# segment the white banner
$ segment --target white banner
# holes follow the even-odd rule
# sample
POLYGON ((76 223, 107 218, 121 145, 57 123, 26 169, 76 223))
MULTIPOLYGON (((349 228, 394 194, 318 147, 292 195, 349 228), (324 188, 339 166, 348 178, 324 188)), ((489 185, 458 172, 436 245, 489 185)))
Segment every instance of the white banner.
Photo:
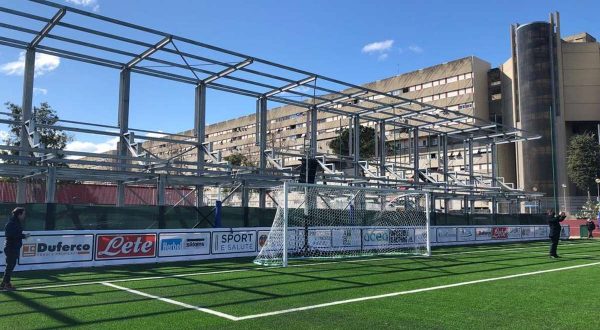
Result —
POLYGON ((167 256, 182 256, 205 255, 210 254, 210 232, 203 232, 201 233, 164 233, 159 235, 159 257, 167 256))
MULTIPOLYGON (((300 239, 296 235, 296 229, 289 229, 288 232, 288 247, 287 245, 288 250, 295 250, 300 243, 300 239)), ((270 231, 266 230, 262 230, 257 232, 257 251, 259 251, 267 244, 268 238, 270 231)), ((279 249, 279 244, 272 245, 274 250, 279 249)))
POLYGON ((492 238, 492 229, 488 227, 479 227, 477 228, 476 229, 476 240, 491 240, 492 238))
MULTIPOLYGON (((425 243, 427 240, 427 229, 420 228, 416 228, 415 231, 415 239, 417 243, 425 243)), ((430 236, 430 242, 436 242, 436 240, 435 229, 430 229, 429 238, 430 236)))
POLYGON ((508 232, 508 238, 511 239, 520 239, 521 237, 522 232, 520 227, 509 227, 508 232))
POLYGON ((467 241, 474 241, 476 236, 475 232, 475 228, 470 227, 472 228, 457 228, 457 235, 458 241, 464 242, 467 241))
POLYGON ((212 238, 213 242, 213 254, 230 254, 250 252, 256 251, 257 241, 257 235, 256 231, 233 231, 231 232, 213 232, 212 238))
POLYGON ((363 231, 363 235, 362 237, 364 246, 374 246, 389 245, 389 231, 386 229, 375 229, 371 230, 367 229, 363 231))
POLYGON ((332 230, 328 229, 324 230, 315 230, 309 229, 308 234, 308 243, 311 248, 330 248, 332 245, 332 230))
POLYGON ((535 236, 535 227, 521 227, 521 237, 524 238, 534 238, 535 236))
POLYGON ((332 229, 332 241, 334 247, 360 247, 361 243, 361 230, 357 228, 346 228, 342 229, 332 229))
POLYGON ((457 229, 453 227, 452 228, 440 227, 442 228, 437 228, 437 242, 455 242, 457 239, 457 229))
POLYGON ((536 226, 535 229, 535 237, 538 238, 548 238, 549 234, 549 227, 547 226, 536 226))
POLYGON ((93 258, 93 249, 94 235, 53 235, 51 236, 32 236, 23 242, 19 264, 26 265, 26 264, 49 263, 72 262, 91 261, 93 258))

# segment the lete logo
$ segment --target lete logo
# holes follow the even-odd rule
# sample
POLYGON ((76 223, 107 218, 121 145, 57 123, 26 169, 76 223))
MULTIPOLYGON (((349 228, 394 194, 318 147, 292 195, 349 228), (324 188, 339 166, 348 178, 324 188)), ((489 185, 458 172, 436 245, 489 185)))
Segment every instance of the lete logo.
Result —
POLYGON ((128 258, 151 257, 155 257, 156 243, 156 234, 133 234, 129 235, 97 235, 97 248, 96 259, 111 259, 128 258))

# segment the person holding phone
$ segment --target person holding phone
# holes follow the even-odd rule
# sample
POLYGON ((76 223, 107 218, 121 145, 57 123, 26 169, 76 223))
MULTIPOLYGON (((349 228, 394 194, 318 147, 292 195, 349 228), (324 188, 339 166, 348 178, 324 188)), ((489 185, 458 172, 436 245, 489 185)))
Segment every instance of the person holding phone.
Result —
POLYGON ((23 234, 23 224, 25 220, 25 209, 21 207, 17 207, 12 211, 12 215, 5 227, 5 242, 4 251, 6 259, 6 267, 2 281, 0 284, 0 290, 4 290, 11 291, 16 289, 11 282, 11 276, 19 258, 20 250, 22 246, 22 240, 28 238, 31 234, 23 234))

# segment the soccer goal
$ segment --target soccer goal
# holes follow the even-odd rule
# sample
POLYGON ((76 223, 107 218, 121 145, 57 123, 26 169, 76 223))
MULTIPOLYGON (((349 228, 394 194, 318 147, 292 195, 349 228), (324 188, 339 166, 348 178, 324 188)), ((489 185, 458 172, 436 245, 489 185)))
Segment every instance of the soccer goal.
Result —
POLYGON ((266 240, 254 262, 261 265, 276 266, 287 266, 288 259, 301 258, 338 258, 388 254, 430 255, 429 222, 429 196, 427 192, 406 190, 391 190, 371 188, 291 183, 287 183, 273 192, 273 198, 277 204, 277 210, 274 221, 266 240))

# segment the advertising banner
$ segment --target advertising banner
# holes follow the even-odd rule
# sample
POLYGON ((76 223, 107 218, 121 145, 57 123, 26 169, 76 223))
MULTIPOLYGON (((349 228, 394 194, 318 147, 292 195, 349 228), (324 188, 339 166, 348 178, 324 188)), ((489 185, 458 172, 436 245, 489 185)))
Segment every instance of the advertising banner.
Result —
POLYGON ((475 229, 476 228, 458 228, 457 231, 457 235, 458 241, 464 242, 467 241, 474 241, 476 236, 475 229))
MULTIPOLYGON (((425 243, 427 240, 427 229, 423 228, 416 228, 415 231, 415 241, 418 243, 425 243)), ((436 230, 432 228, 431 230, 430 228, 430 242, 432 243, 436 242, 435 231, 436 230)))
POLYGON ((570 236, 570 228, 567 224, 567 226, 562 226, 561 229, 561 235, 560 233, 561 238, 569 238, 570 236))
POLYGON ((508 230, 508 239, 520 239, 521 237, 521 228, 519 227, 509 227, 508 230))
POLYGON ((538 238, 548 238, 549 234, 549 230, 548 226, 536 226, 535 229, 535 237, 538 238))
POLYGON ((332 242, 334 247, 360 247, 361 243, 361 230, 358 228, 344 228, 340 229, 332 229, 332 242))
MULTIPOLYGON (((288 232, 288 250, 295 250, 299 243, 299 239, 296 235, 296 230, 291 228, 288 232)), ((258 231, 257 236, 257 251, 259 251, 264 247, 268 240, 268 236, 270 231, 265 230, 263 231, 258 231)), ((272 246, 277 249, 281 247, 276 244, 272 246)))
POLYGON ((492 239, 497 240, 504 240, 508 239, 508 227, 493 227, 492 230, 492 239))
POLYGON ((153 234, 100 234, 96 236, 96 260, 124 259, 131 258, 148 258, 156 256, 157 245, 156 234, 152 233, 153 234))
POLYGON ((26 264, 53 263, 67 262, 90 261, 93 259, 93 235, 55 235, 50 236, 32 236, 23 242, 19 264, 25 265, 26 264))
POLYGON ((330 248, 332 245, 332 230, 327 229, 325 230, 315 230, 309 229, 308 234, 309 234, 308 241, 310 248, 330 248))
POLYGON ((521 238, 534 238, 535 236, 535 227, 521 227, 521 238))
POLYGON ((389 231, 386 229, 364 229, 362 238, 364 246, 374 246, 389 245, 389 231))
POLYGON ((491 240, 492 238, 492 229, 489 227, 479 227, 477 228, 476 229, 476 240, 491 240))
POLYGON ((456 228, 451 228, 439 227, 441 228, 437 228, 437 242, 455 242, 457 239, 457 232, 456 228))
POLYGON ((415 233, 414 229, 402 228, 396 228, 394 229, 390 229, 389 234, 390 232, 389 240, 390 244, 394 245, 398 244, 399 245, 415 243, 415 233))
POLYGON ((213 254, 223 254, 228 253, 233 254, 238 253, 255 252, 257 245, 257 235, 256 231, 234 231, 232 232, 213 232, 213 254))
POLYGON ((180 256, 205 255, 210 254, 210 232, 203 232, 201 233, 161 233, 159 237, 159 257, 180 256))

